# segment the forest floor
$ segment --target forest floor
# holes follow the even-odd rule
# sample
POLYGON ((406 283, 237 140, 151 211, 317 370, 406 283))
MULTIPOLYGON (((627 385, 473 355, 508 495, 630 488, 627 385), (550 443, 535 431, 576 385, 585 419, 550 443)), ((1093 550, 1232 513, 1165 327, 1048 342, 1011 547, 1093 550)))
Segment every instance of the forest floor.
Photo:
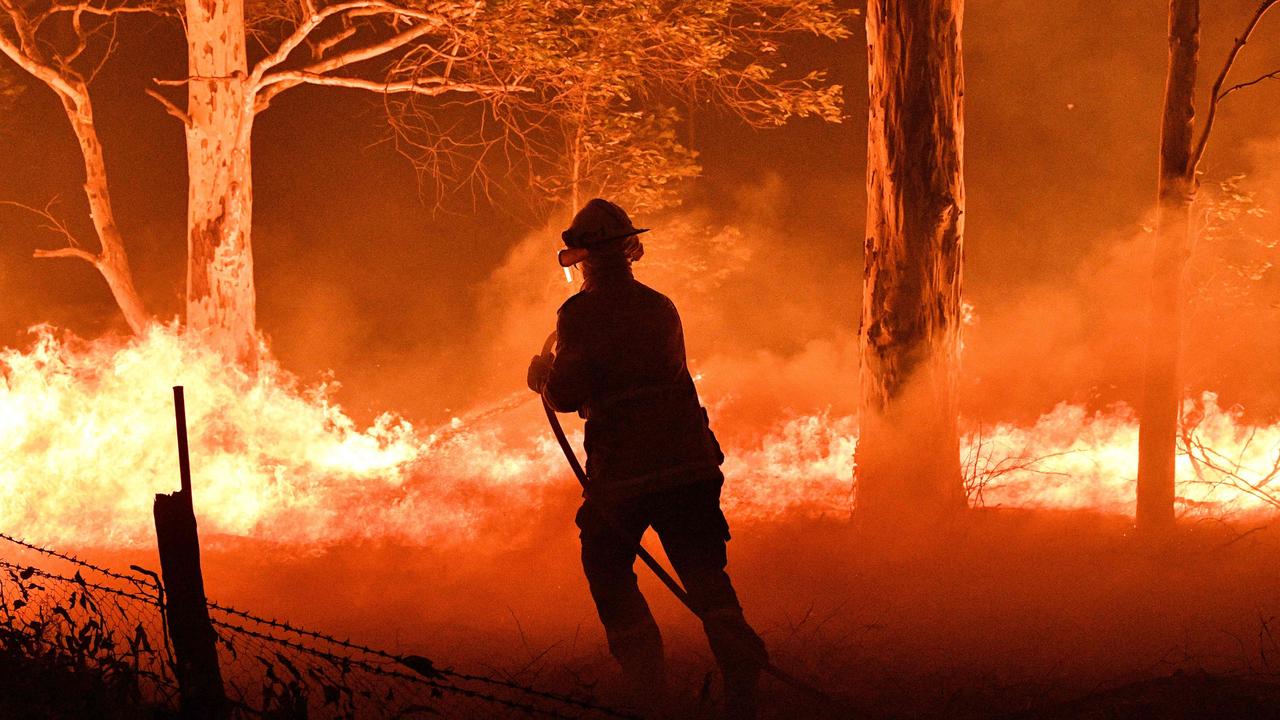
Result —
MULTIPOLYGON (((838 697, 843 709, 832 712, 773 681, 766 686, 765 717, 939 717, 1030 718, 1280 717, 1280 531, 1267 517, 1186 520, 1173 538, 1157 544, 1135 537, 1126 518, 1094 514, 995 509, 976 511, 937 538, 866 536, 844 518, 790 518, 734 525, 729 564, 747 614, 765 638, 777 665, 838 697)), ((399 652, 424 654, 442 665, 498 673, 548 689, 591 690, 603 702, 626 702, 578 565, 572 496, 550 498, 537 513, 508 515, 502 527, 479 528, 474 537, 424 548, 371 543, 304 550, 218 537, 206 540, 205 577, 211 598, 399 652)), ((679 717, 712 717, 718 694, 711 657, 695 619, 640 569, 643 588, 664 630, 679 717)), ((645 542, 661 559, 660 546, 650 534, 645 542)))

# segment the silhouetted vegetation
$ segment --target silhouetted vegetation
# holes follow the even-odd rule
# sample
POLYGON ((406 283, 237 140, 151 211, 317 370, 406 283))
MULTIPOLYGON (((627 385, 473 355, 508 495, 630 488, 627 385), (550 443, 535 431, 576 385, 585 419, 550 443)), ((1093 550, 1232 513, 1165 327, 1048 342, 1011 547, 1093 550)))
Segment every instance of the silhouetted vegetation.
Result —
POLYGON ((164 718, 175 715, 140 698, 138 673, 125 662, 101 662, 86 645, 100 629, 88 627, 74 633, 64 632, 52 638, 28 634, 12 627, 0 627, 0 716, 14 720, 37 718, 164 718))

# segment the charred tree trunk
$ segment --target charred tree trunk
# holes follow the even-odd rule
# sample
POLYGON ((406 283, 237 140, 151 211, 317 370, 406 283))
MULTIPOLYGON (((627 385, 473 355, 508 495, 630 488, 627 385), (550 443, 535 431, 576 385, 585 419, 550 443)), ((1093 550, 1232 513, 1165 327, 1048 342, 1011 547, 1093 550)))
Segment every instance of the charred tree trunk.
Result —
POLYGON ((1179 365, 1182 328, 1183 278, 1190 249, 1190 217, 1196 186, 1193 152, 1194 100, 1199 48, 1199 0, 1170 0, 1169 58, 1161 133, 1157 215, 1145 363, 1144 390, 1139 414, 1140 426, 1136 519, 1140 529, 1157 530, 1171 527, 1174 521, 1175 465, 1178 410, 1182 392, 1179 365))
POLYGON ((856 453, 857 507, 862 517, 870 520, 933 517, 965 507, 959 459, 956 386, 959 356, 964 188, 962 168, 963 134, 962 0, 870 0, 866 20, 869 51, 868 208, 861 329, 860 432, 856 453))
POLYGON ((232 358, 250 362, 255 357, 256 321, 251 237, 252 187, 250 156, 250 140, 254 115, 254 94, 248 85, 243 8, 243 0, 187 0, 186 10, 189 69, 187 148, 189 181, 188 220, 187 328, 232 358))

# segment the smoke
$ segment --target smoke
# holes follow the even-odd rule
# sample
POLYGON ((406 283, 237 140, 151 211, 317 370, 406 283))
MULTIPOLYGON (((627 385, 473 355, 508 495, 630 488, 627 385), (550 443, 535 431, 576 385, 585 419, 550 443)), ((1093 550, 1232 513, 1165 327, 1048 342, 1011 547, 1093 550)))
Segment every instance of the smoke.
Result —
MULTIPOLYGON (((94 544, 116 548, 122 568, 151 546, 150 498, 177 485, 168 385, 187 383, 206 578, 213 597, 450 661, 470 654, 505 668, 523 648, 567 663, 585 651, 610 668, 577 560, 572 515, 579 494, 524 382, 525 365, 553 327, 555 310, 573 290, 553 260, 561 225, 526 228, 488 207, 433 215, 420 204, 411 170, 388 149, 370 145, 370 115, 336 95, 302 93, 264 115, 255 132, 255 240, 261 321, 280 364, 254 383, 165 332, 135 344, 114 336, 86 344, 59 332, 27 337, 22 328, 46 321, 92 338, 121 326, 99 277, 83 264, 32 261, 30 249, 51 240, 19 212, 0 212, 3 355, 0 365, 0 526, 78 552, 94 544)), ((1007 683, 1077 673, 1090 688, 1111 672, 1149 673, 1153 657, 1184 657, 1189 637, 1218 658, 1238 657, 1234 637, 1254 637, 1276 541, 1232 535, 1229 523, 1202 548, 1178 548, 1184 571, 1171 576, 1126 542, 1127 518, 975 512, 969 538, 933 555, 909 537, 908 559, 867 551, 848 524, 856 407, 862 228, 862 104, 850 90, 850 120, 839 127, 802 123, 765 134, 699 116, 699 147, 707 170, 682 209, 636 220, 651 228, 637 277, 673 298, 683 317, 691 367, 727 454, 724 506, 734 533, 731 568, 747 610, 783 666, 840 684, 880 674, 900 697, 903 679, 922 673, 920 698, 987 672, 1007 683)), ((961 364, 962 456, 973 503, 991 506, 1131 513, 1142 357, 1159 98, 1165 57, 1164 20, 1156 3, 974 2, 966 18, 967 184, 965 299, 973 307, 961 364)), ((1280 127, 1273 112, 1279 83, 1232 96, 1218 122, 1198 216, 1216 215, 1187 268, 1192 291, 1183 342, 1188 408, 1204 458, 1243 468, 1233 476, 1178 458, 1183 512, 1243 518, 1274 501, 1247 488, 1266 481, 1280 443, 1280 276, 1280 127)), ((142 115, 108 70, 98 89, 114 195, 144 297, 166 318, 182 307, 181 129, 157 109, 142 115)), ((86 241, 77 156, 56 102, 29 92, 0 143, 0 196, 39 206, 56 194, 86 241)), ((1205 61, 1211 67, 1254 3, 1236 1, 1206 16, 1205 61)), ((652 583, 644 586, 662 622, 686 641, 701 631, 652 583)), ((864 54, 853 42, 832 52, 837 80, 862 87, 864 54)), ((1250 43, 1241 78, 1273 69, 1277 44, 1250 43)), ((711 663, 700 657, 686 675, 700 679, 711 663)))
MULTIPOLYGON (((3 480, 14 489, 2 511, 14 523, 46 528, 51 537, 134 543, 146 538, 149 495, 172 485, 167 385, 188 379, 209 471, 217 476, 210 531, 304 544, 391 538, 417 543, 481 536, 507 507, 539 507, 548 493, 574 493, 524 381, 525 366, 554 325, 556 307, 574 290, 555 262, 557 226, 526 233, 477 273, 466 291, 407 293, 398 284, 370 289, 326 281, 340 271, 384 253, 409 257, 414 249, 357 248, 343 266, 323 255, 308 255, 305 227, 288 234, 268 224, 259 239, 298 249, 290 273, 266 265, 267 311, 274 343, 286 351, 256 384, 163 332, 133 345, 111 337, 88 345, 46 332, 5 355, 7 417, 13 430, 3 480), (79 508, 76 522, 55 519, 65 507, 79 508), (52 477, 38 493, 30 477, 52 477)), ((858 256, 853 214, 807 221, 782 174, 767 174, 733 192, 695 197, 686 208, 636 220, 651 228, 637 277, 673 298, 683 317, 691 369, 728 455, 726 505, 741 517, 764 519, 848 513, 856 421, 858 256)), ((982 499, 990 504, 1128 509, 1131 497, 1134 420, 1125 408, 1140 391, 1146 279, 1152 239, 1149 217, 1137 217, 1131 226, 1078 241, 1090 250, 1051 275, 1006 282, 1019 269, 970 258, 966 273, 972 310, 962 361, 963 452, 970 477, 995 476, 982 499)), ((1209 447, 1265 472, 1279 397, 1272 381, 1280 367, 1276 240, 1280 235, 1280 142, 1254 144, 1240 174, 1206 182, 1197 211, 1206 229, 1188 268, 1191 295, 1185 336, 1188 397, 1198 398, 1209 447), (1250 446, 1250 428, 1264 431, 1250 446)), ((1185 494, 1208 507, 1256 507, 1267 502, 1239 488, 1224 498, 1208 486, 1185 494)), ((831 182, 822 196, 855 194, 848 182, 831 182)), ((1000 229, 971 233, 971 244, 1000 229)), ((466 255, 457 264, 484 265, 466 255)))
MULTIPOLYGON (((1143 342, 1146 336, 1147 296, 1154 239, 1154 213, 1148 212, 1126 229, 1083 240, 1094 249, 1079 262, 1037 282, 1003 291, 979 286, 975 298, 977 320, 966 332, 963 378, 963 412, 973 419, 1029 419, 1064 400, 1098 409, 1117 402, 1133 404, 1141 394, 1143 342)), ((1193 209, 1198 231, 1186 272, 1188 292, 1183 335, 1183 370, 1187 397, 1215 391, 1227 405, 1240 405, 1258 422, 1273 422, 1280 410, 1271 379, 1280 371, 1276 340, 1280 333, 1280 313, 1276 305, 1280 197, 1274 189, 1280 164, 1280 142, 1255 143, 1239 172, 1207 176, 1193 209)), ((966 272, 981 276, 985 269, 970 264, 966 272)))
MULTIPOLYGON (((1132 4, 1054 3, 1039 5, 995 0, 973 7, 966 20, 966 171, 968 184, 966 294, 978 321, 966 331, 964 413, 981 421, 1032 420, 1064 399, 1100 407, 1137 397, 1147 235, 1140 230, 1153 193, 1165 26, 1158 8, 1132 4)), ((315 92, 265 113, 255 128, 255 247, 261 323, 283 365, 308 380, 337 378, 339 396, 352 416, 368 421, 389 408, 431 424, 520 390, 524 364, 552 328, 554 310, 569 292, 552 260, 560 225, 526 228, 511 220, 521 210, 477 205, 433 213, 421 203, 412 169, 388 147, 373 143, 379 111, 338 94, 315 92)), ((724 434, 758 435, 789 413, 853 413, 862 238, 862 187, 864 55, 854 42, 808 48, 848 90, 849 116, 842 125, 802 122, 760 133, 708 112, 694 117, 705 176, 693 185, 685 209, 639 220, 655 228, 638 275, 677 301, 685 320, 691 361, 724 434)), ((140 69, 170 66, 172 48, 151 42, 123 50, 94 86, 119 218, 144 297, 162 318, 181 309, 184 195, 180 127, 150 107, 135 86, 140 69)), ((0 211, 3 345, 21 343, 23 328, 45 321, 90 337, 122 326, 99 277, 84 264, 31 260, 31 248, 55 240, 19 211, 0 211)), ((28 92, 6 120, 5 153, 0 153, 0 197, 39 206, 55 195, 80 238, 93 245, 79 187, 82 170, 61 109, 51 99, 28 92)), ((1211 389, 1257 413, 1280 405, 1269 376, 1273 325, 1257 310, 1239 310, 1230 322, 1188 333, 1194 390, 1211 389)), ((1212 173, 1205 185, 1241 171, 1265 207, 1274 207, 1275 148, 1256 139, 1276 137, 1276 83, 1261 83, 1224 103, 1211 148, 1212 173)), ((1227 3, 1205 23, 1204 62, 1212 68, 1254 5, 1240 0, 1227 3)), ((1276 45, 1252 42, 1238 70, 1242 79, 1275 68, 1276 45)))
MULTIPOLYGON (((842 225, 795 228, 787 214, 790 199, 776 174, 740 191, 718 207, 702 205, 642 220, 655 230, 645 236, 647 255, 636 267, 637 278, 672 297, 682 313, 690 362, 704 398, 718 420, 717 431, 743 442, 756 439, 790 417, 829 412, 837 416, 855 414, 860 253, 855 242, 846 242, 845 252, 831 252, 832 236, 859 237, 858 229, 842 225)), ((970 258, 965 274, 971 313, 965 328, 961 378, 962 414, 971 423, 1030 422, 1065 401, 1093 411, 1135 402, 1141 391, 1142 358, 1154 217, 1150 211, 1111 231, 1077 240, 1088 251, 1044 276, 1005 281, 1019 269, 970 258)), ((1184 354, 1187 396, 1213 391, 1228 405, 1243 405, 1251 418, 1266 422, 1280 414, 1280 396, 1267 379, 1280 371, 1280 311, 1274 299, 1278 282, 1280 221, 1280 142, 1254 143, 1238 173, 1207 177, 1195 210, 1202 231, 1187 270, 1189 292, 1184 354)), ((521 388, 524 366, 553 326, 555 309, 577 286, 566 284, 553 259, 559 233, 550 227, 521 239, 482 285, 468 351, 478 397, 495 397, 521 388)), ((970 244, 1000 231, 984 228, 970 244)))
MULTIPOLYGON (((805 241, 777 226, 783 193, 780 178, 772 175, 741 191, 720 208, 696 207, 636 219, 653 230, 643 236, 647 254, 634 267, 637 279, 672 297, 681 315, 691 369, 705 398, 731 435, 750 436, 785 416, 816 413, 832 407, 845 414, 852 409, 849 396, 856 373, 856 336, 843 314, 857 301, 838 269, 826 267, 794 246, 805 241)), ((548 227, 522 238, 480 286, 475 317, 464 354, 473 362, 466 379, 480 398, 501 396, 523 388, 525 367, 554 327, 556 308, 576 290, 580 277, 575 268, 574 283, 568 283, 553 257, 560 246, 557 228, 548 227)))

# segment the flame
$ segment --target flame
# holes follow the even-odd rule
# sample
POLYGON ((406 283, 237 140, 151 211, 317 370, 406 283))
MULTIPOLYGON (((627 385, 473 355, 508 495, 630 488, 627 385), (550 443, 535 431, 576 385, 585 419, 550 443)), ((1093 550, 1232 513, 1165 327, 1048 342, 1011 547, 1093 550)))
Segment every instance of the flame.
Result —
POLYGON ((465 499, 499 493, 511 502, 529 502, 537 485, 559 470, 549 443, 512 447, 491 427, 472 427, 459 418, 443 428, 424 430, 389 412, 362 429, 332 399, 332 388, 323 384, 308 388, 268 360, 252 378, 211 351, 186 342, 174 327, 157 327, 134 341, 60 339, 52 328, 41 327, 31 350, 0 352, 4 381, 0 390, 0 527, 52 542, 115 546, 149 542, 152 495, 175 490, 177 471, 170 385, 186 385, 195 496, 202 532, 259 537, 284 542, 309 543, 384 536, 419 540, 468 531, 482 510, 465 499))
MULTIPOLYGON (((216 353, 185 341, 175 326, 155 327, 139 339, 84 341, 46 327, 36 328, 31 348, 0 350, 0 529, 55 544, 108 547, 150 543, 152 495, 177 489, 177 471, 170 385, 186 385, 196 505, 203 533, 301 544, 323 544, 374 538, 419 543, 467 540, 491 520, 540 504, 545 493, 573 483, 556 446, 530 412, 525 435, 511 433, 501 419, 532 405, 526 392, 435 428, 421 428, 390 412, 361 427, 334 400, 331 385, 306 386, 268 359, 253 376, 225 362, 216 353)), ((1030 426, 1007 424, 971 429, 963 439, 964 466, 972 502, 993 506, 1083 509, 1132 514, 1138 423, 1123 405, 1095 413, 1064 402, 1030 426)), ((737 522, 851 512, 855 418, 821 413, 784 418, 752 444, 727 448, 725 506, 737 522)), ((1267 488, 1280 462, 1280 425, 1251 426, 1237 409, 1224 409, 1207 393, 1184 409, 1195 422, 1178 457, 1179 496, 1184 513, 1257 512, 1277 505, 1267 488)))

